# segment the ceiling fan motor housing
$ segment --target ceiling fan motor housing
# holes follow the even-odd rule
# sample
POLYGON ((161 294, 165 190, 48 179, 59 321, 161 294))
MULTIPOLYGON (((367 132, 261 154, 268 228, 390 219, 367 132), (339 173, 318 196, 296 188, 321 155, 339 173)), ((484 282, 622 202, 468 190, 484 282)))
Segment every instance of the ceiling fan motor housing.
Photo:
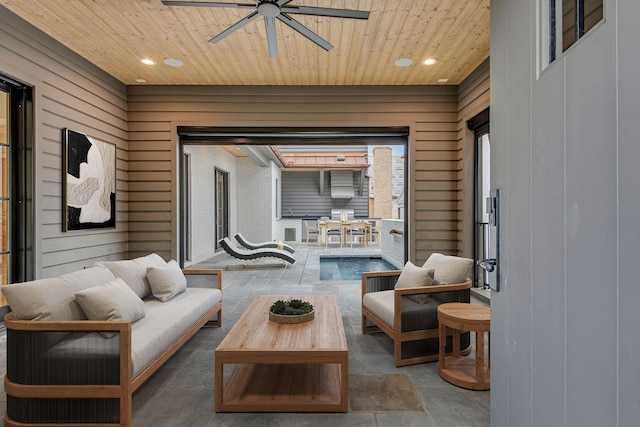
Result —
POLYGON ((274 2, 268 1, 264 1, 259 4, 257 8, 259 14, 266 17, 273 18, 280 15, 280 7, 274 2))

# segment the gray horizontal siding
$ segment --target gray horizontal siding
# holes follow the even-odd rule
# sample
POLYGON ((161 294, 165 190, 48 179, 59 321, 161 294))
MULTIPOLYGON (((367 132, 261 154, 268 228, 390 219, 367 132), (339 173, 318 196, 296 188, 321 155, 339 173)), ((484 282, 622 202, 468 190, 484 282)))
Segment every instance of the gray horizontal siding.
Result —
POLYGON ((49 277, 85 267, 100 259, 126 258, 128 254, 127 102, 126 89, 124 85, 10 12, 0 6, 0 73, 34 87, 35 128, 34 157, 35 188, 34 213, 36 225, 34 232, 35 277, 49 277), (63 208, 62 177, 62 128, 69 128, 116 145, 116 201, 116 229, 90 230, 62 232, 63 208))
POLYGON ((297 217, 304 216, 318 217, 325 216, 330 216, 332 209, 353 209, 356 217, 368 217, 368 183, 365 182, 362 196, 359 192, 361 177, 360 172, 353 172, 354 197, 350 199, 331 199, 330 174, 325 171, 324 178, 324 194, 320 196, 320 172, 290 172, 282 171, 282 216, 292 215, 297 217))

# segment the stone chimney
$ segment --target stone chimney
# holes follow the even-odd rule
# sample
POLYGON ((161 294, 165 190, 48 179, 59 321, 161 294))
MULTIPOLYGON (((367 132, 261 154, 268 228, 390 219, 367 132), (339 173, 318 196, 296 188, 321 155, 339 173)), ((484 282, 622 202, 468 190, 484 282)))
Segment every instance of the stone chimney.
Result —
POLYGON ((391 147, 382 146, 373 148, 373 187, 374 191, 373 210, 372 216, 376 218, 392 218, 392 151, 391 147))

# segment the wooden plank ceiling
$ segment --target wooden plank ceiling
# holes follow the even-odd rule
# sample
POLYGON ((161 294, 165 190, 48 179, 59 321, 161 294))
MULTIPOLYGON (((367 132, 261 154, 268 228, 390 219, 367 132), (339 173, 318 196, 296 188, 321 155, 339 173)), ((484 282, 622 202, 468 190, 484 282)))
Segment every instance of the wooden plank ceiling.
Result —
MULTIPOLYGON (((295 19, 335 46, 327 52, 282 23, 276 21, 276 28, 279 58, 269 58, 263 18, 257 19, 215 44, 207 42, 211 38, 248 15, 251 10, 229 8, 165 6, 158 0, 0 0, 0 4, 40 29, 126 84, 191 85, 411 85, 458 84, 489 55, 489 0, 293 0, 288 6, 309 6, 371 11, 368 20, 293 15, 295 19), (395 60, 404 57, 413 59, 413 65, 401 68, 394 65, 395 60), (181 67, 171 67, 163 63, 164 58, 177 58, 185 64, 181 67), (428 66, 421 64, 428 56, 439 59, 435 65, 428 66), (156 65, 145 65, 140 62, 141 57, 156 60, 156 65)), ((238 0, 246 4, 257 0, 238 0)))

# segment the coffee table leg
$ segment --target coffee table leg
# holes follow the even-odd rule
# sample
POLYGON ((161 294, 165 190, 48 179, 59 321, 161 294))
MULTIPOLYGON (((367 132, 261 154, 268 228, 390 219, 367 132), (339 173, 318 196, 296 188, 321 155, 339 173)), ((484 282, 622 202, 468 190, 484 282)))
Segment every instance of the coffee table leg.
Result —
POLYGON ((215 378, 215 412, 221 412, 222 408, 223 400, 223 382, 224 376, 223 365, 222 361, 215 357, 215 370, 214 374, 215 378))
POLYGON ((348 407, 349 403, 348 396, 348 356, 345 356, 341 364, 341 401, 343 410, 345 413, 348 412, 348 407))

